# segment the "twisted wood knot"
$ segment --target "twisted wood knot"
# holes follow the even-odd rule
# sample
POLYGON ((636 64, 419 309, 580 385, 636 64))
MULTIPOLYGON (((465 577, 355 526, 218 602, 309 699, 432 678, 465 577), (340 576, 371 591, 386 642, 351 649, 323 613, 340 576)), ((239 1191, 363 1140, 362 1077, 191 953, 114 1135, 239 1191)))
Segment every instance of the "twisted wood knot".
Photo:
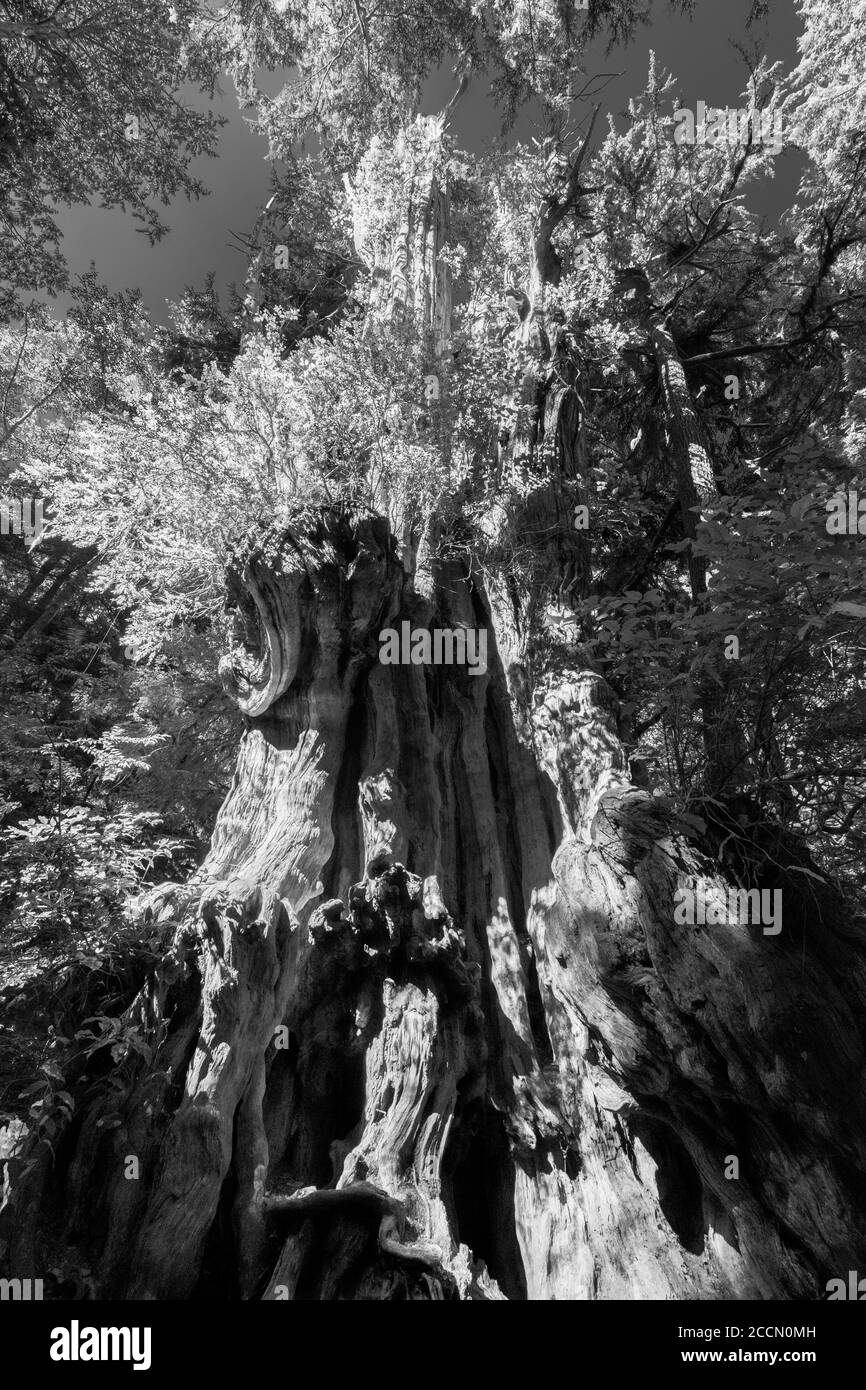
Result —
POLYGON ((263 717, 289 689, 300 672, 308 675, 321 664, 320 622, 323 614, 350 615, 350 621, 341 628, 342 656, 366 652, 371 634, 380 624, 381 611, 401 585, 402 574, 385 518, 344 516, 334 507, 304 512, 292 524, 278 523, 246 537, 232 556, 226 571, 226 611, 231 623, 231 649, 220 658, 218 670, 225 691, 249 718, 263 717))
POLYGON ((348 957, 356 968, 387 960, 391 969, 396 963, 435 970, 457 998, 469 999, 479 994, 480 969, 465 960, 465 939, 444 906, 435 878, 424 880, 408 872, 402 864, 378 864, 376 875, 352 886, 347 905, 337 898, 318 905, 308 924, 308 939, 315 948, 348 952, 348 957))

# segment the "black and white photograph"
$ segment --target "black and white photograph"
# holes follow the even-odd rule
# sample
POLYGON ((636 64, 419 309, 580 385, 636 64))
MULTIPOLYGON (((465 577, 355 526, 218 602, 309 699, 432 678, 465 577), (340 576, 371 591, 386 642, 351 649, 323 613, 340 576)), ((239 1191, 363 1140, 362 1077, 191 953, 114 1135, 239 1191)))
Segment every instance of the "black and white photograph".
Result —
POLYGON ((186 1304, 232 1304, 207 1326, 240 1337, 304 1334, 298 1315, 242 1305, 332 1301, 573 1302, 572 1338, 601 1335, 641 1372, 702 1362, 822 1365, 822 1339, 864 1338, 856 1315, 822 1305, 866 1301, 866 0, 0 0, 0 1339, 39 1315, 27 1364, 59 1379, 99 1362, 164 1375, 170 1329, 189 1341, 186 1304))

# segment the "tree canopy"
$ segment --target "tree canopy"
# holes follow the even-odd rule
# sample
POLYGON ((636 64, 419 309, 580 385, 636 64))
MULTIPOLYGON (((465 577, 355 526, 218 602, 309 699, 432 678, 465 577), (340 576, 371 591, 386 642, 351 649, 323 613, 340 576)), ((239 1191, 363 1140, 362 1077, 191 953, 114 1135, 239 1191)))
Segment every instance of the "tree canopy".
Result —
POLYGON ((193 104, 190 92, 213 96, 216 73, 210 56, 189 36, 203 9, 196 1, 178 0, 177 5, 152 4, 149 0, 62 0, 54 6, 35 0, 1 0, 0 15, 0 315, 8 316, 22 306, 22 295, 42 289, 54 294, 65 286, 66 272, 57 217, 61 207, 98 200, 100 206, 128 209, 152 241, 166 232, 158 210, 179 192, 195 197, 205 192, 203 183, 190 173, 190 163, 199 154, 214 154, 219 118, 193 104))
POLYGON ((751 211, 750 190, 772 174, 775 154, 753 134, 689 145, 674 140, 678 82, 653 64, 627 115, 598 121, 575 93, 585 39, 603 31, 619 42, 644 15, 628 0, 591 0, 589 10, 549 3, 267 4, 235 0, 216 11, 179 0, 169 13, 134 0, 71 2, 54 9, 0 2, 5 319, 0 338, 5 489, 47 499, 48 535, 40 551, 4 536, 2 560, 10 596, 2 640, 6 825, 13 832, 3 879, 7 913, 26 899, 45 914, 20 844, 58 836, 78 857, 62 887, 79 895, 98 842, 126 845, 137 874, 155 871, 141 848, 159 822, 159 854, 196 853, 227 778, 234 721, 216 681, 217 654, 231 641, 221 580, 227 554, 248 529, 322 505, 364 514, 396 495, 410 534, 435 528, 438 545, 531 590, 539 539, 512 519, 555 464, 526 424, 537 404, 519 389, 544 355, 547 389, 579 402, 583 458, 562 486, 589 544, 587 573, 561 571, 558 596, 541 595, 538 632, 588 653, 620 694, 634 768, 700 822, 710 795, 725 795, 806 835, 821 864, 862 892, 865 706, 862 693, 866 576, 860 532, 830 533, 827 501, 864 488, 864 221, 863 8, 854 1, 798 0, 801 57, 791 73, 765 62, 744 73, 743 108, 779 110, 787 148, 803 167, 795 204, 773 225, 751 211), (225 310, 209 281, 185 294, 170 330, 153 328, 136 294, 109 295, 91 274, 72 287, 74 304, 64 323, 22 298, 65 281, 55 208, 90 197, 131 207, 150 236, 161 232, 153 201, 200 190, 188 162, 213 146, 215 122, 177 93, 211 89, 225 68, 284 166, 249 238, 249 280, 225 310), (430 401, 428 346, 408 335, 400 354, 368 313, 370 270, 354 242, 353 215, 389 217, 406 183, 394 138, 411 126, 428 75, 445 63, 460 77, 486 72, 507 112, 534 100, 538 137, 480 155, 458 148, 445 120, 439 176, 448 189, 452 333, 430 401), (711 692, 715 717, 738 732, 722 786, 707 787, 701 732, 711 692), (683 501, 700 458, 706 491, 699 504, 683 501), (263 71, 289 74, 278 96, 265 94, 263 71), (140 139, 127 139, 127 115, 138 116, 140 139))

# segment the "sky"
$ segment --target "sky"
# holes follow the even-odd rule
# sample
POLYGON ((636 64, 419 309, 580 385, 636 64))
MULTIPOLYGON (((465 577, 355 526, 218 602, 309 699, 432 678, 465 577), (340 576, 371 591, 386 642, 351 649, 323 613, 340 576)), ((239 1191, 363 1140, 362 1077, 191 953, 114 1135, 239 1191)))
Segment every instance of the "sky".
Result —
MULTIPOLYGON (((122 211, 79 206, 63 212, 59 220, 64 233, 64 249, 72 275, 83 272, 93 263, 110 289, 138 288, 155 322, 168 322, 168 302, 179 299, 186 285, 200 287, 207 272, 213 269, 223 302, 230 282, 242 282, 246 262, 231 234, 247 234, 269 193, 270 175, 266 145, 239 112, 231 82, 227 77, 214 109, 229 119, 221 131, 218 158, 196 160, 192 171, 211 189, 210 196, 193 202, 180 198, 161 214, 171 231, 153 248, 122 211)), ((700 99, 710 106, 740 106, 748 72, 735 44, 751 49, 756 44, 772 60, 781 60, 787 69, 796 62, 799 25, 793 0, 771 0, 767 19, 749 31, 745 28, 752 0, 696 0, 694 19, 670 12, 665 0, 653 0, 651 24, 640 31, 630 47, 605 54, 603 42, 585 52, 586 74, 618 74, 601 91, 602 112, 623 124, 629 97, 643 90, 652 49, 659 65, 679 78, 682 104, 694 108, 700 99)), ((465 149, 478 151, 499 135, 501 120, 482 81, 475 82, 458 104, 450 127, 465 149)), ((750 198, 751 206, 770 217, 791 201, 796 185, 796 157, 785 153, 775 161, 775 178, 750 198)), ((447 71, 432 79, 425 94, 425 110, 441 110, 456 85, 447 71)), ((531 131, 526 117, 516 127, 516 136, 525 138, 531 131)), ((56 307, 62 312, 68 301, 60 300, 56 307)))

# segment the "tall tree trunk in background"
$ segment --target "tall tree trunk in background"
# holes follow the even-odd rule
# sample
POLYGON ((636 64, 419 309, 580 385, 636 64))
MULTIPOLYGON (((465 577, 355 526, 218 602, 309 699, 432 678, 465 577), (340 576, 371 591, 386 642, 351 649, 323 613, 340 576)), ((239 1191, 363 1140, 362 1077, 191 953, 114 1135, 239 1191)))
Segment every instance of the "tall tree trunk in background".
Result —
MULTIPOLYGON (((514 592, 492 560, 489 585, 416 540, 398 516, 352 522, 327 510, 301 530, 270 529, 233 558, 228 579, 240 637, 222 672, 249 723, 207 860, 192 883, 162 888, 146 909, 170 944, 131 1010, 153 1047, 125 1094, 84 1097, 52 1165, 22 1178, 19 1199, 38 1211, 41 1255, 80 1273, 95 1296, 338 1299, 660 1299, 819 1296, 826 1280, 866 1259, 862 1024, 866 961, 835 894, 813 879, 811 898, 786 887, 783 932, 765 936, 760 925, 678 925, 674 893, 686 885, 719 903, 727 891, 716 840, 688 840, 672 808, 630 784, 614 699, 602 676, 538 621, 560 586, 561 549, 571 553, 578 591, 589 567, 562 508, 581 455, 579 395, 544 378, 556 343, 538 356, 540 421, 549 449, 542 466, 537 433, 526 466, 538 466, 538 488, 509 523, 527 527, 527 505, 561 528, 536 546, 532 592, 514 592), (487 668, 381 664, 378 634, 407 622, 416 628, 480 629, 487 635, 487 668)), ((441 124, 417 122, 397 151, 405 171, 404 204, 371 229, 362 216, 376 190, 355 184, 357 242, 372 271, 372 312, 399 334, 411 321, 447 391, 450 290, 441 251, 448 221, 441 124)), ((3 1233, 5 1265, 20 1261, 21 1207, 3 1233)), ((803 867, 795 844, 777 850, 778 873, 803 867)))
MULTIPOLYGON (((669 452, 670 484, 678 503, 683 533, 689 544, 687 560, 692 599, 698 612, 706 612, 711 602, 706 561, 694 546, 705 513, 719 496, 707 441, 690 390, 677 347, 665 315, 654 308, 648 278, 643 268, 631 268, 621 274, 620 287, 629 300, 654 361, 659 383, 665 438, 669 452)), ((747 779, 748 752, 745 748, 731 678, 731 668, 719 651, 704 652, 703 670, 697 684, 706 762, 704 781, 708 794, 722 795, 736 792, 747 779)))

